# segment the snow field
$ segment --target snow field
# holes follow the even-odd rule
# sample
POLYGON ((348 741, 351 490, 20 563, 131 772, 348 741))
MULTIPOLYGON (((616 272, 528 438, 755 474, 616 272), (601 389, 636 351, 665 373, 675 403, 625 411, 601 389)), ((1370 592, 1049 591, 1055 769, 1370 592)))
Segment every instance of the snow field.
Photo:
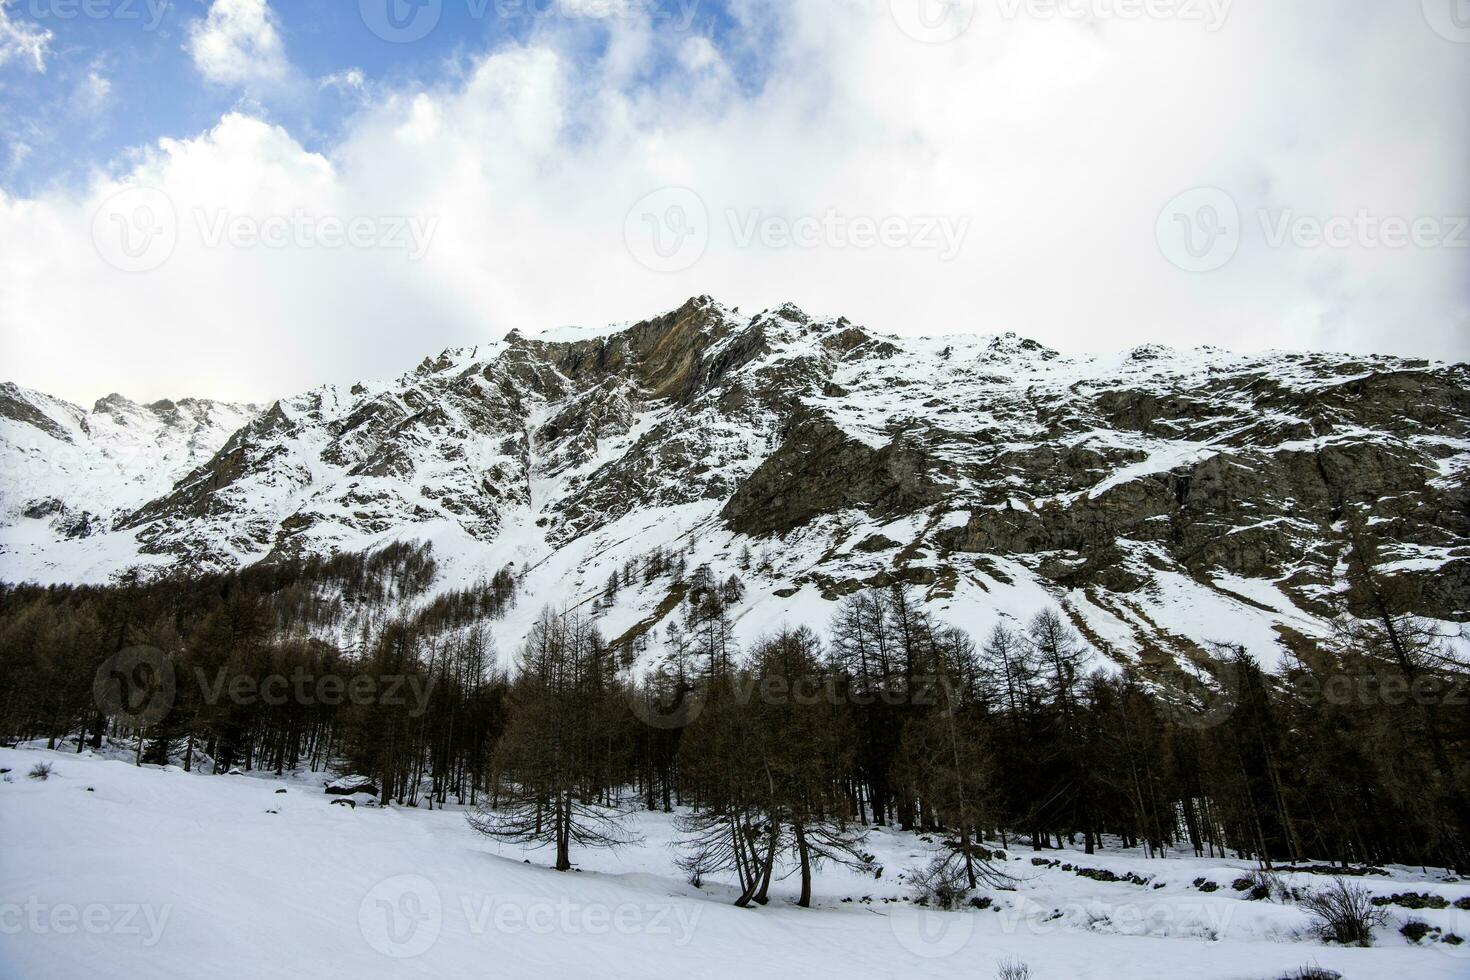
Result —
MULTIPOLYGON (((632 823, 643 843, 616 851, 575 851, 576 872, 549 871, 547 854, 494 843, 469 829, 462 809, 348 808, 322 793, 326 774, 220 776, 144 767, 88 754, 0 749, 0 829, 0 975, 11 977, 350 977, 537 976, 993 976, 1000 959, 1023 959, 1037 978, 1201 978, 1273 980, 1313 963, 1353 979, 1470 977, 1470 946, 1413 946, 1396 931, 1409 917, 1470 937, 1470 911, 1395 908, 1374 949, 1326 947, 1307 935, 1308 919, 1295 905, 1246 901, 1230 887, 1249 863, 1180 857, 1151 861, 1134 852, 1045 851, 1039 856, 1060 866, 1035 867, 1030 849, 1012 849, 1004 868, 1017 879, 1015 891, 981 891, 994 905, 982 911, 938 912, 912 906, 902 872, 924 862, 933 844, 918 835, 879 828, 868 845, 885 871, 878 880, 831 866, 817 872, 813 910, 795 908, 797 881, 775 882, 769 906, 744 911, 729 905, 734 890, 724 881, 688 885, 674 867, 675 826, 669 814, 639 813, 632 823), (1146 883, 1098 881, 1062 869, 1066 865, 1146 878, 1146 883), (54 766, 45 782, 25 775, 42 760, 54 766), (1201 892, 1198 879, 1219 887, 1201 892)), ((1392 868, 1390 876, 1353 879, 1375 893, 1427 892, 1455 900, 1470 895, 1470 885, 1416 869, 1392 868)), ((1298 888, 1328 883, 1322 875, 1284 875, 1298 888)))

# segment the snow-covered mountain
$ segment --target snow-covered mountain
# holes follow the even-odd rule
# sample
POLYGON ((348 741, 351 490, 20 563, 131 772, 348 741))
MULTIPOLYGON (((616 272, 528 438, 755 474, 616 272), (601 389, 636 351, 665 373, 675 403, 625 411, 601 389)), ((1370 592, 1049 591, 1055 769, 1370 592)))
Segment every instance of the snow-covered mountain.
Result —
POLYGON ((0 570, 3 579, 99 581, 140 560, 135 545, 111 532, 115 526, 142 505, 169 492, 176 481, 209 460, 230 435, 260 411, 259 407, 193 398, 139 405, 115 393, 97 401, 91 410, 7 382, 0 385, 0 570))
POLYGON ((393 382, 320 388, 264 409, 194 401, 137 406, 113 395, 90 412, 12 385, 0 389, 0 579, 97 582, 132 566, 227 568, 284 555, 370 549, 397 539, 432 541, 446 588, 466 585, 512 564, 528 597, 505 628, 514 633, 546 602, 594 612, 608 637, 634 637, 676 609, 679 585, 637 578, 604 601, 609 575, 657 548, 678 550, 721 580, 738 573, 747 589, 733 611, 744 638, 786 621, 825 624, 835 600, 868 584, 911 583, 939 616, 978 633, 999 616, 1022 617, 1059 602, 1097 648, 1118 659, 1194 652, 1212 640, 1243 643, 1269 661, 1296 635, 1322 635, 1343 585, 1347 514, 1357 515, 1377 542, 1380 570, 1408 587, 1420 614, 1455 625, 1470 620, 1470 368, 1394 358, 1146 347, 1110 356, 1066 356, 1013 334, 914 339, 883 336, 841 319, 815 318, 790 305, 749 317, 702 296, 656 319, 599 331, 562 330, 445 352, 393 382))

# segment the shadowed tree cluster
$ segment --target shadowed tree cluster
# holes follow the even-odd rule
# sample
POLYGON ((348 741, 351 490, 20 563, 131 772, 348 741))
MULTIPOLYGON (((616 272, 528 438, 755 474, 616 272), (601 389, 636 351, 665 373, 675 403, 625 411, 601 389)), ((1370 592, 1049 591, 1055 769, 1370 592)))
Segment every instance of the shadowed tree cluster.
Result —
POLYGON ((123 744, 139 763, 287 771, 304 768, 360 775, 383 803, 471 807, 474 827, 502 839, 547 846, 558 869, 571 868, 579 849, 632 841, 624 819, 634 806, 677 813, 681 865, 693 881, 728 880, 739 905, 764 904, 774 879, 798 876, 801 905, 810 902, 813 870, 828 861, 878 873, 863 845, 872 825, 923 831, 942 843, 943 870, 970 888, 1005 880, 992 862, 996 847, 1122 846, 1283 862, 1398 863, 1470 868, 1470 720, 1465 667, 1433 628, 1404 614, 1413 601, 1377 573, 1370 539, 1355 531, 1337 634, 1321 640, 1293 639, 1294 656, 1268 670, 1232 645, 1199 652, 1195 669, 1101 667, 1062 609, 1040 609, 1027 621, 1002 621, 978 638, 934 619, 904 587, 864 590, 843 599, 829 623, 791 626, 739 647, 731 618, 744 586, 663 551, 622 568, 594 602, 594 612, 619 602, 619 591, 664 576, 678 602, 662 631, 611 645, 583 614, 545 611, 502 673, 491 630, 517 596, 509 571, 468 589, 430 596, 435 566, 429 549, 398 545, 373 555, 282 562, 229 574, 124 580, 110 587, 0 587, 0 733, 10 742, 33 740, 72 750, 123 744), (160 652, 173 683, 165 704, 152 703, 162 679, 118 657, 139 646, 160 652), (97 693, 114 684, 130 695, 115 705, 97 693))

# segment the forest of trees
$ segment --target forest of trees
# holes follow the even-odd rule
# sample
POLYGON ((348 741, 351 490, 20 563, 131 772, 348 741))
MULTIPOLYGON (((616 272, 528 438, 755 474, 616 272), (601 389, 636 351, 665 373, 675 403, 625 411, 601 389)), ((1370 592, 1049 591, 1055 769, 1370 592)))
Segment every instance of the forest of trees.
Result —
POLYGON ((1465 669, 1434 634, 1400 611, 1389 587, 1360 572, 1349 595, 1358 604, 1330 642, 1303 643, 1281 667, 1267 672, 1242 648, 1217 647, 1192 678, 1175 669, 1103 668, 1060 608, 975 636, 935 620, 903 585, 857 592, 839 602, 831 622, 788 625, 740 649, 728 612, 745 585, 661 552, 628 564, 582 609, 545 609, 504 671, 492 638, 497 618, 540 597, 517 594, 512 570, 459 592, 428 598, 435 567, 428 549, 400 545, 366 557, 284 562, 239 572, 94 587, 0 587, 0 737, 78 751, 108 739, 134 748, 137 762, 280 771, 307 768, 367 777, 382 802, 413 806, 465 805, 472 825, 490 835, 547 845, 558 869, 571 867, 580 848, 633 842, 627 814, 634 806, 675 813, 684 841, 680 864, 693 881, 717 874, 737 882, 740 904, 763 903, 776 867, 800 873, 805 905, 813 866, 823 861, 870 869, 863 828, 885 824, 934 833, 969 888, 993 880, 991 848, 1117 847, 1284 862, 1399 863, 1470 869, 1470 724, 1465 669), (664 629, 614 644, 597 629, 598 612, 624 588, 659 580, 680 607, 664 629), (122 711, 98 697, 121 650, 162 650, 163 665, 129 662, 115 682, 133 688, 122 711), (172 674, 167 702, 143 712, 161 669, 172 674))

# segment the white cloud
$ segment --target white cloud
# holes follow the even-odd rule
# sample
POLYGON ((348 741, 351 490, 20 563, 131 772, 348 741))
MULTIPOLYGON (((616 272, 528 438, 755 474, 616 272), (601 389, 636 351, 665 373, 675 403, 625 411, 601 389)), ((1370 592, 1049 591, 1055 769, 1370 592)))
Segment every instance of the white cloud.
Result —
POLYGON ((201 393, 261 399, 316 384, 395 374, 431 350, 548 326, 643 317, 705 292, 751 311, 787 300, 896 333, 1015 330, 1066 350, 1118 349, 1145 342, 1321 348, 1466 358, 1470 353, 1470 282, 1464 248, 1271 248, 1256 215, 1450 217, 1466 211, 1462 172, 1470 131, 1457 102, 1470 70, 1463 51, 1400 11, 1363 0, 1333 19, 1287 4, 1240 6, 1216 33, 1188 23, 1003 20, 989 7, 951 44, 919 45, 896 28, 884 4, 744 2, 734 14, 763 24, 762 44, 717 50, 646 20, 614 19, 605 57, 588 60, 583 23, 555 22, 475 60, 466 74, 433 89, 373 91, 338 143, 317 155, 280 127, 235 114, 192 141, 166 141, 86 192, 0 201, 0 321, 9 372, 18 381, 81 399, 115 388, 145 398, 201 393), (439 221, 427 255, 417 262, 390 248, 209 247, 206 232, 220 213, 259 219, 296 214, 439 221), (728 215, 785 219, 939 217, 970 221, 960 252, 946 263, 935 249, 742 243, 728 215), (92 213, 124 178, 166 190, 180 216, 179 246, 161 269, 129 276, 104 266, 91 246, 92 213), (1229 266, 1204 275, 1169 265, 1153 236, 1161 208, 1182 190, 1203 185, 1227 188, 1245 213, 1245 242, 1229 266), (624 242, 631 205, 663 185, 694 189, 710 215, 710 245, 694 267, 660 275, 641 266, 624 242), (753 91, 728 67, 757 59, 769 70, 767 83, 753 91))
POLYGON ((30 61, 36 71, 44 73, 46 69, 45 61, 53 35, 51 31, 9 19, 9 8, 16 0, 0 0, 0 67, 17 57, 30 61))
POLYGON ((721 61, 717 50, 708 38, 700 36, 695 36, 688 39, 679 49, 679 61, 684 68, 691 71, 697 71, 715 66, 721 61))
POLYGON ((93 69, 79 82, 73 96, 73 104, 77 111, 87 116, 96 116, 109 106, 111 99, 112 85, 110 80, 97 69, 93 69))
POLYGON ((19 169, 29 157, 33 151, 33 147, 25 142, 17 140, 10 143, 10 154, 6 169, 7 173, 12 173, 19 169))
POLYGON ((344 92, 359 92, 364 89, 366 81, 364 73, 359 68, 351 68, 331 73, 321 78, 318 83, 321 89, 334 88, 344 92))
POLYGON ((275 17, 265 0, 214 0, 205 18, 190 24, 187 48, 198 71, 208 80, 219 84, 243 86, 280 83, 288 77, 289 66, 277 28, 275 17))

